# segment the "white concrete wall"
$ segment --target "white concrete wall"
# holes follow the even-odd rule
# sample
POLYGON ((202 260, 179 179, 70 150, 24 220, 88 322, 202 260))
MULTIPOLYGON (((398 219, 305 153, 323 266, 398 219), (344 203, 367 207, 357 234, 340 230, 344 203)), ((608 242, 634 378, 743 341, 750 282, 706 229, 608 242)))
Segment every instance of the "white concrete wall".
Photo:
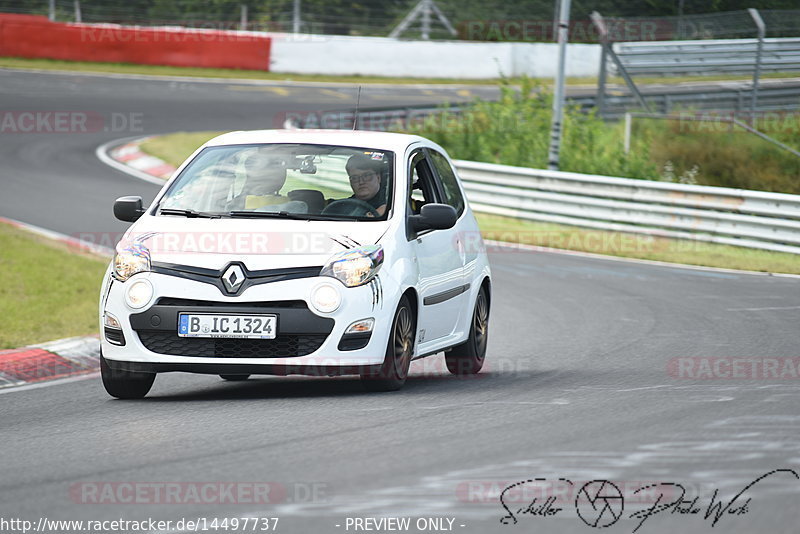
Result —
MULTIPOLYGON (((539 77, 554 77, 557 65, 557 45, 553 43, 495 43, 448 41, 413 41, 374 37, 359 37, 316 35, 269 34, 273 37, 271 53, 271 72, 305 74, 356 75, 480 79, 524 75, 539 77)), ((569 44, 566 71, 568 76, 597 76, 599 68, 600 46, 595 44, 569 44)))

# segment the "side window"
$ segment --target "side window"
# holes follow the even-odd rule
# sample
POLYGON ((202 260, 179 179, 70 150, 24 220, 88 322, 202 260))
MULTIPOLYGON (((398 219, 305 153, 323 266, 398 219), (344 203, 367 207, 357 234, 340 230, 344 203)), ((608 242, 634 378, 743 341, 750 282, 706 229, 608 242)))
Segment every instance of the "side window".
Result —
POLYGON ((411 171, 412 179, 412 183, 410 196, 414 203, 419 205, 424 204, 425 201, 423 193, 421 189, 421 184, 419 181, 419 174, 414 166, 411 171))
POLYGON ((410 163, 411 167, 410 172, 411 177, 409 201, 410 209, 413 214, 419 214, 422 206, 426 204, 439 202, 436 191, 436 187, 432 169, 428 160, 423 151, 418 151, 411 156, 410 163))
POLYGON ((465 203, 454 172, 450 164, 443 154, 429 148, 430 157, 436 169, 442 184, 446 198, 446 203, 453 207, 460 217, 464 210, 465 203))

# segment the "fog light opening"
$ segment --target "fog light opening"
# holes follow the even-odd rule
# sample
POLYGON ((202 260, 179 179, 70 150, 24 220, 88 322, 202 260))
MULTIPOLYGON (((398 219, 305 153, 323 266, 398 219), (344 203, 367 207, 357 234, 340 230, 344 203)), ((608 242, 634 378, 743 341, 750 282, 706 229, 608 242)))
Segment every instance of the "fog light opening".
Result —
POLYGON ((341 296, 338 290, 333 285, 327 284, 321 284, 312 291, 311 302, 315 309, 323 313, 330 313, 338 309, 341 303, 341 296))
POLYGON ((136 309, 142 308, 148 304, 152 298, 154 292, 152 284, 146 279, 137 280, 129 285, 126 290, 125 297, 126 302, 131 308, 136 309))

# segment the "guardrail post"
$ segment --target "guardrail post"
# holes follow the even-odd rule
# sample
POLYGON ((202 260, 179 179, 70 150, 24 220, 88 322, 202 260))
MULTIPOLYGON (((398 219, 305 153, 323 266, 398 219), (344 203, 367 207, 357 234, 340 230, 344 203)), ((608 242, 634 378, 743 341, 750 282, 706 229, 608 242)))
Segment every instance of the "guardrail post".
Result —
POLYGON ((293 5, 293 34, 299 34, 301 25, 301 9, 300 4, 301 0, 294 0, 293 5))
POLYGON ((548 169, 553 170, 558 170, 559 164, 563 122, 563 110, 565 90, 564 88, 565 80, 566 45, 567 43, 571 0, 560 0, 560 8, 558 34, 559 60, 553 101, 550 144, 548 158, 548 169))
POLYGON ((601 53, 600 66, 597 91, 595 103, 597 109, 597 113, 601 118, 604 116, 605 106, 605 97, 607 77, 607 64, 608 56, 606 47, 601 45, 601 53))
POLYGON ((248 21, 248 6, 245 4, 240 4, 240 22, 239 29, 243 31, 247 31, 248 21))
POLYGON ((429 2, 425 1, 422 11, 421 24, 421 36, 422 40, 430 40, 431 18, 430 19, 431 12, 429 2))
POLYGON ((765 25, 758 11, 754 8, 748 8, 749 13, 756 25, 758 30, 758 40, 753 79, 753 86, 751 98, 751 109, 750 124, 754 126, 755 122, 756 112, 760 74, 764 39, 765 35, 765 25))
POLYGON ((625 123, 624 126, 624 152, 627 156, 630 151, 631 136, 632 120, 632 115, 630 112, 626 112, 624 118, 625 123))

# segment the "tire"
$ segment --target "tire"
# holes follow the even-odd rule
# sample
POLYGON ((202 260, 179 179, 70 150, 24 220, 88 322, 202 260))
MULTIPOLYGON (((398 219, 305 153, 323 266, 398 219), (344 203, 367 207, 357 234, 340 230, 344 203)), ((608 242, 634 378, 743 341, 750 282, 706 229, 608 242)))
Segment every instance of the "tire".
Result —
POLYGON ((230 381, 243 381, 247 380, 250 376, 249 374, 240 375, 226 374, 221 374, 223 375, 219 375, 223 380, 230 381))
POLYGON ((488 340, 489 300, 485 288, 481 287, 477 297, 470 327, 469 336, 465 342, 445 353, 445 359, 448 370, 455 375, 469 375, 478 373, 482 368, 485 358, 488 340))
POLYGON ((392 327, 388 338, 387 347, 384 360, 379 371, 373 374, 361 374, 362 385, 369 391, 395 391, 403 387, 407 378, 414 347, 416 328, 416 322, 413 311, 406 296, 402 296, 392 323, 392 327))
POLYGON ((123 370, 112 369, 107 362, 105 358, 101 354, 100 361, 102 382, 108 394, 119 399, 136 399, 143 398, 150 390, 156 377, 156 373, 141 373, 123 370))

